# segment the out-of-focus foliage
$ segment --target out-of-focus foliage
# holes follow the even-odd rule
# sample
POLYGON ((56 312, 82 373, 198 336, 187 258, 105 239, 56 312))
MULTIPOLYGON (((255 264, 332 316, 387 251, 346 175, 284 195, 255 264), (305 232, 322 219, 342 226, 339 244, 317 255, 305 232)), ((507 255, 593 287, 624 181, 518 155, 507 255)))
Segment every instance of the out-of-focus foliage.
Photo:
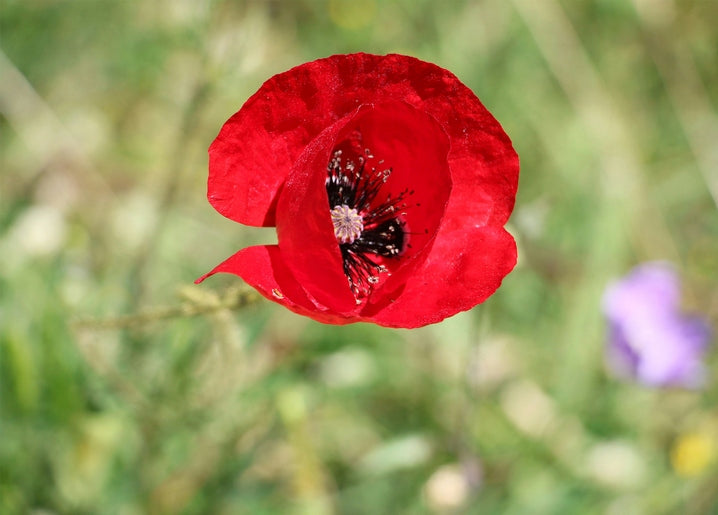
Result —
POLYGON ((718 119, 717 2, 698 0, 396 0, 161 0, 3 0, 0 17, 0 513, 372 513, 633 514, 718 512, 718 389, 715 350, 709 354, 709 382, 701 392, 650 390, 610 378, 603 366, 604 329, 598 304, 605 284, 639 261, 665 259, 676 263, 685 280, 686 307, 718 319, 718 119), (241 227, 219 216, 205 201, 206 149, 224 121, 271 75, 317 57, 353 51, 408 53, 450 69, 478 94, 511 136, 523 163, 520 190, 510 227, 519 242, 520 263, 496 295, 479 308, 423 330, 395 331, 364 325, 332 327, 310 322, 263 300, 237 311, 215 308, 236 277, 214 277, 198 288, 186 285, 241 246, 275 239, 273 231, 241 227), (149 324, 139 319, 120 328, 74 323, 78 319, 145 313, 180 304, 209 312, 197 317, 172 316, 149 324))

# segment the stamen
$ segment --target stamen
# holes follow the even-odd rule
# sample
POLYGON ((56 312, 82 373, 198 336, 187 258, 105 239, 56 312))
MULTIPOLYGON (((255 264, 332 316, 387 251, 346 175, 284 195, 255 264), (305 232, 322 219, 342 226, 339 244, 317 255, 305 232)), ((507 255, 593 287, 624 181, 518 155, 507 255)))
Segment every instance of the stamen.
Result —
MULTIPOLYGON (((342 255, 344 271, 358 304, 379 284, 381 275, 391 275, 385 263, 400 258, 408 247, 407 233, 403 219, 407 207, 406 198, 415 192, 407 188, 396 195, 387 192, 384 201, 377 201, 392 173, 392 168, 383 168, 384 159, 376 161, 370 149, 358 146, 354 148, 335 149, 328 164, 328 174, 325 183, 329 200, 330 212, 335 234, 342 255), (379 170, 372 163, 382 166, 379 170)), ((358 140, 361 135, 357 133, 358 140)))

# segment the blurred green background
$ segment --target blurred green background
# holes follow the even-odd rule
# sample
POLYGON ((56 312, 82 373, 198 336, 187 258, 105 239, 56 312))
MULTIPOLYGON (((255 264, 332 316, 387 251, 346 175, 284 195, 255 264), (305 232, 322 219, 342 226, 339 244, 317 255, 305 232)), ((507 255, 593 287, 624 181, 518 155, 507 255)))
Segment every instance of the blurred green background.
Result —
POLYGON ((0 10, 0 513, 372 514, 397 513, 600 514, 718 513, 718 389, 715 352, 709 354, 711 377, 704 391, 652 390, 613 379, 604 367, 600 299, 605 284, 642 260, 666 259, 676 263, 684 279, 686 308, 718 320, 718 29, 718 2, 711 0, 247 0, 2 0, 0 10), (205 200, 206 149, 225 120, 271 75, 315 58, 354 51, 406 53, 448 68, 477 93, 510 135, 523 163, 517 205, 509 227, 519 243, 520 263, 493 298, 471 311, 418 331, 390 330, 364 324, 342 327, 323 326, 262 300, 240 310, 212 309, 239 279, 219 275, 194 288, 191 281, 243 246, 275 239, 274 231, 245 228, 218 215, 205 200), (185 317, 163 308, 210 309, 205 316, 185 317), (164 320, 115 319, 134 313, 164 320))

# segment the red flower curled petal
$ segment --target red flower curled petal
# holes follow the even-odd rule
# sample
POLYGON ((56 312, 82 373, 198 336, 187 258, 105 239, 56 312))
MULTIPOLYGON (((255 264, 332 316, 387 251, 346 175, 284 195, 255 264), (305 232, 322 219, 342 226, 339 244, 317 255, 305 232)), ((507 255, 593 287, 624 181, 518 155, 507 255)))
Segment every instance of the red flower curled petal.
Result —
POLYGON ((356 300, 350 289, 342 268, 342 259, 333 230, 325 185, 327 174, 326 170, 336 138, 348 121, 343 119, 328 128, 312 141, 298 158, 279 198, 277 220, 277 231, 280 249, 297 279, 316 301, 333 312, 350 313, 356 308, 356 300))
MULTIPOLYGON (((377 106, 364 105, 354 114, 336 123, 311 142, 300 156, 281 193, 277 207, 277 226, 280 249, 299 282, 320 305, 348 317, 358 317, 365 299, 374 301, 394 292, 425 258, 440 224, 452 187, 446 158, 449 147, 448 139, 441 128, 432 118, 402 102, 388 102, 377 106), (364 231, 371 231, 373 214, 384 213, 382 220, 399 220, 404 241, 396 256, 383 256, 370 253, 357 256, 362 259, 366 256, 378 265, 371 272, 372 276, 355 281, 358 288, 368 287, 372 292, 356 296, 346 279, 347 251, 360 251, 361 246, 340 251, 327 211, 333 207, 325 186, 327 179, 326 164, 335 150, 344 151, 344 158, 358 165, 360 159, 365 159, 364 176, 380 177, 378 195, 363 205, 352 204, 364 218, 364 231), (399 201, 391 204, 392 212, 384 212, 383 207, 390 198, 399 201), (373 284, 366 284, 372 277, 377 281, 373 284)), ((360 235, 356 245, 363 241, 360 235)))
POLYGON ((407 280, 401 295, 377 305, 369 305, 362 314, 365 319, 385 326, 411 328, 438 322, 461 311, 465 311, 486 300, 500 286, 502 279, 514 268, 516 261, 516 246, 512 236, 501 227, 489 226, 481 226, 472 228, 462 228, 459 235, 439 234, 429 256, 419 270, 407 280), (451 236, 470 240, 471 244, 463 246, 455 245, 451 236))
POLYGON ((309 298, 288 267, 277 245, 262 245, 245 248, 236 253, 196 281, 201 282, 206 278, 217 273, 231 273, 239 276, 268 299, 279 303, 298 314, 310 317, 321 322, 335 324, 344 324, 352 322, 353 320, 328 312, 309 298))
POLYGON ((209 200, 222 214, 245 224, 278 226, 279 246, 271 251, 272 258, 251 261, 228 260, 213 271, 237 273, 271 299, 267 285, 294 280, 284 299, 273 298, 291 309, 321 321, 339 323, 363 320, 396 327, 414 327, 438 321, 485 300, 514 266, 516 258, 515 242, 502 227, 512 211, 518 178, 518 159, 505 132, 472 92, 450 72, 407 56, 355 54, 334 56, 308 63, 271 78, 225 125, 210 149, 209 200), (363 163, 368 168, 381 158, 397 168, 363 212, 360 205, 349 205, 327 184, 326 164, 339 151, 346 152, 329 177, 347 179, 346 167, 364 148, 378 156, 363 163), (402 202, 410 207, 402 214, 383 218, 372 215, 391 205, 400 209, 402 202), (367 261, 348 259, 349 248, 369 250, 367 261), (407 186, 414 191, 410 200, 402 193, 407 186), (238 265, 258 267, 255 271, 238 269, 238 265), (365 268, 356 273, 355 261, 365 268))

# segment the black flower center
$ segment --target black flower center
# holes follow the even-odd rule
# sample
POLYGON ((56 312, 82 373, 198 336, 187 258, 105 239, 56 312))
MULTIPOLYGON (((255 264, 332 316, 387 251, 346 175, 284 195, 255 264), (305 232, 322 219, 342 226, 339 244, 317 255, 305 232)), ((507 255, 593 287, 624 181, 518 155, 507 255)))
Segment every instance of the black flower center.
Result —
POLYGON ((326 187, 334 230, 343 260, 343 269, 358 303, 360 298, 366 297, 379 282, 381 274, 391 275, 385 261, 400 259, 407 245, 406 224, 403 219, 407 205, 405 199, 414 192, 406 189, 394 195, 390 192, 384 193, 385 187, 393 169, 382 167, 383 161, 377 161, 369 149, 359 150, 354 144, 335 149, 328 165, 326 187))

